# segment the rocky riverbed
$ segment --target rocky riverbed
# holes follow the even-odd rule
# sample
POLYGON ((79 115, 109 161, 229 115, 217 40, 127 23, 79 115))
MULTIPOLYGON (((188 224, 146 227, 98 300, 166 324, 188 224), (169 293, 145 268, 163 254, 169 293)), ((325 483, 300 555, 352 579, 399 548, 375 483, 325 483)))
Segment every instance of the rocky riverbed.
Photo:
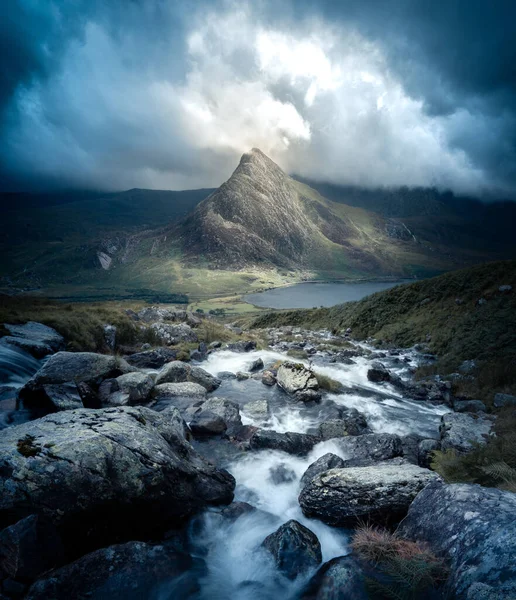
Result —
MULTIPOLYGON (((377 597, 365 585, 369 566, 359 563, 349 544, 353 529, 362 522, 400 529, 408 539, 429 543, 451 571, 440 587, 417 597, 514 598, 516 534, 514 494, 471 485, 447 485, 430 467, 432 451, 443 448, 466 452, 492 435, 493 418, 478 401, 468 404, 452 396, 450 382, 438 377, 414 382, 414 368, 434 360, 423 348, 377 348, 368 341, 353 341, 352 332, 307 331, 289 327, 258 332, 268 343, 260 350, 252 336, 233 327, 237 342, 199 344, 188 361, 178 360, 177 341, 197 342, 198 316, 148 308, 135 318, 161 335, 164 345, 123 355, 67 352, 60 334, 37 323, 16 327, 0 343, 2 430, 0 434, 0 595, 11 598, 178 598, 195 599, 300 598, 333 599, 377 597)), ((116 333, 106 327, 106 342, 114 346, 116 333)))

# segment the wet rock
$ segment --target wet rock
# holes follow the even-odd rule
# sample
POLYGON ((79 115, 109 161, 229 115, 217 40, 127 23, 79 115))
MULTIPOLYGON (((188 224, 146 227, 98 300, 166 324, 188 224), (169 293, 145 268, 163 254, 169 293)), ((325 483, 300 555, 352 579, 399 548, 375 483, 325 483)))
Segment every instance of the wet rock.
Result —
POLYGON ((232 372, 227 371, 223 371, 218 373, 217 372, 217 377, 222 380, 232 380, 237 378, 236 374, 232 372))
POLYGON ((151 328, 162 343, 169 345, 177 344, 181 342, 198 342, 198 338, 196 333, 190 326, 185 323, 174 324, 162 323, 152 323, 151 328))
POLYGON ((441 417, 441 423, 439 428, 441 441, 441 447, 443 450, 452 449, 465 453, 469 452, 474 448, 475 444, 485 444, 491 430, 493 422, 490 418, 464 413, 447 413, 441 417))
POLYGON ((233 435, 238 432, 242 425, 239 407, 238 403, 222 398, 212 397, 204 401, 201 406, 202 410, 208 410, 223 418, 227 425, 227 435, 233 435))
POLYGON ((482 412, 486 412, 486 406, 482 401, 478 400, 455 400, 453 407, 455 411, 460 413, 469 412, 475 413, 482 412))
POLYGON ((301 402, 307 403, 314 402, 319 402, 321 399, 321 392, 317 390, 311 389, 304 389, 306 390, 301 390, 295 393, 293 397, 296 401, 301 402))
POLYGON ((221 384, 221 380, 215 377, 208 372, 201 368, 196 366, 194 366, 189 368, 188 376, 187 380, 201 385, 209 392, 216 390, 221 384))
POLYGON ((220 341, 214 341, 209 344, 209 349, 217 349, 221 348, 222 344, 220 341))
POLYGON ((493 403, 494 407, 499 408, 510 406, 516 406, 516 396, 508 394, 498 393, 494 397, 494 401, 493 403))
POLYGON ((32 582, 42 573, 57 565, 63 558, 63 547, 56 529, 52 524, 35 515, 31 515, 6 528, 0 532, 0 580, 10 578, 24 582, 32 582))
POLYGON ((166 586, 168 597, 185 598, 198 589, 195 570, 199 576, 200 565, 187 555, 166 544, 154 545, 141 542, 130 542, 101 549, 86 555, 66 566, 51 572, 31 587, 27 595, 27 600, 70 600, 74 598, 103 598, 113 600, 136 600, 158 596, 162 587, 166 586))
POLYGON ((415 540, 427 542, 435 553, 444 557, 449 561, 451 572, 446 587, 449 595, 460 599, 469 598, 468 591, 474 584, 481 583, 497 589, 506 586, 516 586, 516 564, 514 560, 516 553, 516 495, 510 492, 468 484, 444 484, 434 483, 422 491, 413 502, 407 516, 400 526, 399 535, 415 540))
POLYGON ((253 361, 252 362, 249 366, 248 370, 252 373, 263 370, 264 366, 264 364, 263 359, 259 357, 253 361))
POLYGON ((236 373, 236 379, 239 381, 244 381, 250 379, 250 374, 245 372, 240 371, 236 373))
POLYGON ((167 363, 175 360, 177 355, 177 351, 167 348, 158 348, 156 349, 137 353, 125 356, 126 361, 131 365, 138 368, 158 369, 167 363))
POLYGON ((269 479, 276 485, 278 485, 286 483, 290 483, 296 480, 296 473, 284 463, 280 463, 280 464, 273 467, 269 470, 269 479))
POLYGON ((250 440, 250 446, 253 450, 266 449, 280 450, 290 454, 302 456, 307 455, 313 449, 314 445, 320 442, 320 438, 313 435, 289 432, 285 433, 280 433, 270 430, 258 429, 253 435, 250 440))
POLYGON ((441 445, 439 440, 433 439, 424 439, 419 442, 418 451, 418 463, 420 467, 426 468, 430 468, 433 457, 434 452, 441 449, 441 445))
POLYGON ((227 472, 216 469, 195 452, 184 439, 180 418, 172 419, 169 411, 164 415, 143 407, 124 407, 92 411, 84 409, 60 412, 3 431, 0 440, 1 467, 0 472, 0 514, 4 519, 8 516, 35 514, 47 517, 67 535, 74 547, 78 549, 87 531, 89 542, 97 535, 107 537, 123 534, 128 537, 145 531, 148 536, 154 527, 161 529, 171 522, 179 521, 210 504, 228 504, 233 498, 234 480, 227 472))
POLYGON ((392 464, 385 462, 374 466, 332 469, 315 476, 303 488, 298 499, 305 516, 317 518, 330 525, 348 527, 356 525, 360 521, 370 522, 391 523, 400 520, 406 513, 410 504, 419 492, 432 481, 441 479, 436 473, 411 464, 392 464))
POLYGON ((261 380, 264 385, 270 386, 274 386, 276 383, 276 377, 273 372, 269 370, 264 370, 266 371, 263 371, 261 380))
POLYGON ((195 414, 191 422, 189 423, 189 427, 194 436, 204 436, 221 435, 226 431, 227 425, 223 418, 209 410, 202 410, 195 414))
POLYGON ((243 406, 243 410, 246 415, 256 421, 265 422, 269 420, 271 415, 269 403, 267 399, 262 399, 254 401, 248 403, 243 406))
POLYGON ((335 558, 322 565, 318 571, 310 581, 307 587, 301 596, 301 600, 367 600, 370 598, 365 583, 365 578, 361 567, 353 557, 349 555, 335 558))
POLYGON ((345 463, 342 458, 332 453, 327 453, 318 459, 310 465, 303 475, 300 482, 302 488, 312 479, 317 475, 331 469, 345 467, 345 463))
POLYGON ((240 340, 240 341, 227 344, 227 349, 236 352, 248 352, 256 350, 256 342, 251 340, 240 340))
POLYGON ((32 321, 22 325, 6 324, 3 326, 9 331, 10 335, 0 338, 0 345, 16 346, 35 357, 40 358, 49 354, 56 352, 64 347, 64 338, 54 329, 43 324, 32 321))
POLYGON ((357 436, 351 436, 336 440, 336 442, 346 457, 345 464, 350 467, 359 466, 367 466, 379 462, 403 456, 403 447, 401 438, 394 434, 381 434, 373 433, 357 436))
POLYGON ((321 547, 317 536, 310 530, 295 520, 290 520, 265 539, 262 546, 270 552, 278 569, 288 578, 294 580, 299 574, 304 575, 308 571, 317 567, 322 561, 321 547))
POLYGON ((181 383, 165 383, 157 385, 153 388, 152 395, 157 401, 168 398, 174 398, 179 397, 201 399, 206 397, 206 389, 202 386, 196 383, 190 382, 183 382, 181 383))
POLYGON ((83 408, 82 400, 77 388, 76 384, 72 382, 57 384, 48 384, 42 386, 46 401, 48 402, 52 410, 58 411, 65 410, 72 410, 78 408, 83 408))
POLYGON ((376 383, 386 382, 390 381, 391 377, 390 373, 382 363, 378 361, 374 361, 371 365, 371 367, 367 372, 367 377, 369 381, 376 383))
POLYGON ((367 422, 363 414, 353 409, 346 414, 344 413, 343 418, 333 419, 328 420, 320 424, 318 433, 322 440, 326 440, 336 438, 345 437, 349 435, 354 436, 366 433, 368 430, 367 422))
POLYGON ((306 368, 301 363, 284 362, 279 367, 277 373, 277 383, 285 392, 299 400, 306 401, 320 399, 319 386, 318 382, 313 372, 306 368))
POLYGON ((144 373, 135 372, 133 373, 129 373, 119 376, 115 381, 119 392, 127 396, 129 404, 135 404, 144 403, 149 400, 152 389, 154 386, 154 381, 150 376, 144 373))

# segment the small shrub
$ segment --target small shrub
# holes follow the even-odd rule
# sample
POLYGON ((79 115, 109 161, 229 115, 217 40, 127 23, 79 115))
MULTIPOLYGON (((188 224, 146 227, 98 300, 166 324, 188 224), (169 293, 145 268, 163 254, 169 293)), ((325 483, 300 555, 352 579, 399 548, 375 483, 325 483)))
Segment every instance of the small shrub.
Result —
POLYGON ((362 526, 356 530, 352 540, 351 546, 360 558, 373 564, 378 573, 379 577, 366 577, 366 583, 371 592, 385 598, 393 598, 399 600, 412 600, 420 597, 422 593, 443 583, 446 577, 446 569, 443 561, 436 557, 425 544, 406 540, 389 531, 369 526, 362 526))

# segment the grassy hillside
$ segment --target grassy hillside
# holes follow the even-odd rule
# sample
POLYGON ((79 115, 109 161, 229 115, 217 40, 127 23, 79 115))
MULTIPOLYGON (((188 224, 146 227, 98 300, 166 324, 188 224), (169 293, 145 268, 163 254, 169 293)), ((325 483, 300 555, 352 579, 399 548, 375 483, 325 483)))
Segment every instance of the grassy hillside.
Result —
POLYGON ((350 327, 354 337, 361 339, 371 337, 400 346, 410 346, 416 343, 427 342, 430 350, 439 356, 434 372, 452 372, 465 360, 473 359, 478 361, 478 389, 469 390, 487 397, 494 391, 514 391, 516 384, 516 261, 500 261, 476 266, 379 292, 358 302, 346 303, 329 308, 271 313, 258 316, 253 322, 254 327, 289 325, 340 330, 350 327), (502 293, 499 288, 504 285, 512 285, 512 291, 502 293))

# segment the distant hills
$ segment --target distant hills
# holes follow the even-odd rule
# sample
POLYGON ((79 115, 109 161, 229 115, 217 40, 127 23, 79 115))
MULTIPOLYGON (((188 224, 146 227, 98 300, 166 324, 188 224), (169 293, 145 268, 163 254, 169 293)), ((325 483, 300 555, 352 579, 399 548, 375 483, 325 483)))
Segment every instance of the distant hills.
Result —
POLYGON ((513 257, 516 244, 512 230, 516 215, 516 203, 496 203, 488 205, 427 189, 407 189, 367 191, 301 181, 288 176, 260 150, 254 149, 244 155, 231 177, 216 190, 162 191, 136 189, 121 193, 42 196, 8 194, 1 197, 3 222, 0 244, 0 291, 34 290, 56 296, 97 298, 149 295, 149 289, 164 293, 186 293, 195 296, 227 295, 304 279, 325 279, 425 276, 486 260, 513 257))

